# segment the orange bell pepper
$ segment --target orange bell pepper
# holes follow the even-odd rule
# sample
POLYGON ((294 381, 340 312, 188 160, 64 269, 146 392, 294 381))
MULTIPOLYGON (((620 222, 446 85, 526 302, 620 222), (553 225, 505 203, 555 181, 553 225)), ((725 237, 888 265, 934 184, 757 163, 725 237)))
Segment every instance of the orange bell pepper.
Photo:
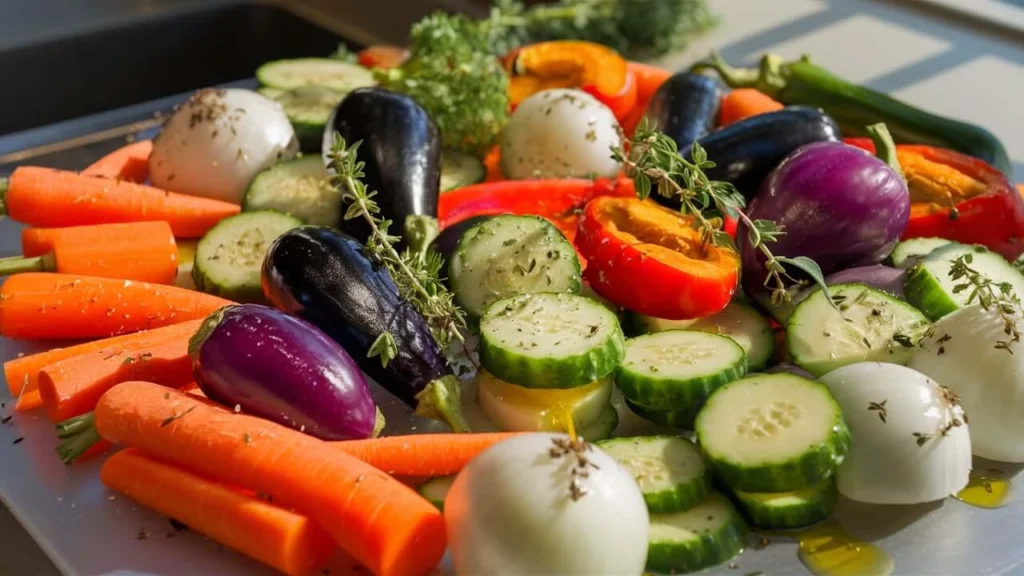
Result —
POLYGON ((526 46, 513 51, 505 59, 505 67, 510 76, 508 92, 511 106, 514 107, 531 95, 542 90, 557 88, 580 88, 608 106, 620 122, 632 111, 637 101, 637 81, 626 60, 613 50, 605 46, 588 42, 567 40, 546 42, 526 46))
POLYGON ((397 67, 404 63, 408 58, 410 54, 406 48, 400 46, 390 45, 374 45, 360 51, 357 56, 358 63, 367 68, 374 68, 389 69, 397 67))
POLYGON ((661 68, 642 63, 630 61, 627 65, 630 71, 632 71, 637 81, 637 99, 633 108, 625 118, 619 120, 627 137, 631 138, 645 114, 649 101, 664 82, 672 76, 672 72, 661 68))

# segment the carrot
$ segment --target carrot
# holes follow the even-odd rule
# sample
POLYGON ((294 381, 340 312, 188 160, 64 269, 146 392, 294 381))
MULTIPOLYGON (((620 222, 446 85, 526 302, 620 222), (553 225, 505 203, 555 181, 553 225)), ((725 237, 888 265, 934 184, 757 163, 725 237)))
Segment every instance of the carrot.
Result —
POLYGON ((321 527, 307 517, 284 509, 257 497, 234 490, 224 485, 158 460, 135 449, 127 449, 113 454, 102 466, 100 476, 104 485, 147 507, 183 523, 201 534, 290 575, 303 576, 324 565, 332 555, 335 547, 330 535, 321 527))
POLYGON ((175 287, 126 280, 48 273, 25 273, 9 277, 0 288, 0 335, 15 338, 87 338, 106 337, 159 327, 206 316, 231 302, 215 296, 175 287))
MULTIPOLYGON (((189 337, 197 331, 203 320, 198 319, 183 322, 156 329, 89 342, 63 348, 52 349, 47 351, 14 359, 4 363, 3 370, 11 396, 16 398, 22 396, 23 400, 35 393, 38 403, 31 408, 41 405, 42 401, 38 391, 38 379, 40 371, 47 366, 78 356, 113 347, 136 348, 151 346, 180 337, 189 337)), ((31 409, 17 405, 18 410, 31 409)))
POLYGON ((122 147, 101 158, 82 171, 83 175, 103 177, 123 180, 140 183, 148 179, 149 175, 148 161, 153 147, 152 140, 141 140, 122 147))
POLYGON ((3 201, 2 208, 10 218, 28 225, 43 227, 58 227, 122 222, 167 221, 177 237, 197 239, 223 218, 239 213, 240 206, 212 199, 165 191, 136 183, 82 175, 76 173, 41 167, 18 167, 7 180, 0 180, 0 197, 3 201))
POLYGON ((138 346, 120 345, 104 348, 55 363, 42 369, 39 374, 38 384, 41 396, 51 421, 56 423, 93 410, 102 394, 119 383, 131 380, 144 380, 165 386, 177 388, 189 385, 193 382, 192 362, 187 351, 191 332, 159 344, 138 346))
POLYGON ((637 82, 637 102, 642 103, 646 108, 646 104, 657 90, 673 73, 662 68, 643 63, 630 61, 627 66, 629 70, 633 72, 637 82))
POLYGON ((222 409, 191 395, 145 382, 121 383, 104 394, 93 413, 73 419, 58 427, 64 440, 59 450, 65 462, 70 462, 98 435, 111 442, 143 450, 166 461, 229 484, 263 493, 320 523, 346 552, 374 573, 383 576, 427 575, 438 564, 446 548, 444 520, 438 511, 416 492, 379 470, 348 455, 328 443, 268 421, 222 409))
POLYGON ((782 109, 784 105, 759 91, 751 88, 743 88, 730 91, 722 96, 719 115, 719 124, 723 126, 745 118, 782 109))
POLYGON ((366 440, 331 442, 332 446, 340 449, 346 453, 390 474, 402 476, 425 476, 429 477, 456 474, 471 460, 486 449, 500 442, 521 434, 512 433, 451 434, 430 434, 383 437, 366 440))
POLYGON ((22 230, 22 249, 24 257, 0 258, 0 275, 44 271, 68 274, 87 274, 100 277, 125 279, 166 284, 173 283, 178 274, 177 248, 173 234, 167 222, 149 222, 108 224, 61 228, 27 228, 22 230))

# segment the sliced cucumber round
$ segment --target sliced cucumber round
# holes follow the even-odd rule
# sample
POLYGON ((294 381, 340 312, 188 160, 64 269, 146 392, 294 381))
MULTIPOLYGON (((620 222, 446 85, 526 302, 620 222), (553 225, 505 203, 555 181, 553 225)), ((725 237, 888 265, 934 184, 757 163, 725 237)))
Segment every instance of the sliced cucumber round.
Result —
POLYGON ((849 449, 851 438, 840 408, 825 385, 794 375, 779 373, 753 375, 725 385, 712 394, 698 416, 695 425, 698 442, 705 457, 722 480, 733 489, 751 492, 787 492, 811 485, 831 476, 849 449))
POLYGON ((767 529, 793 529, 808 526, 823 520, 830 515, 834 507, 837 492, 834 479, 830 477, 816 484, 796 491, 779 493, 762 493, 735 491, 734 495, 740 511, 752 526, 767 529))
POLYGON ((254 212, 246 212, 224 219, 206 233, 197 245, 192 275, 195 286, 198 290, 223 297, 241 303, 262 303, 264 299, 261 284, 261 271, 264 258, 273 241, 286 232, 303 224, 294 217, 278 212, 265 210, 254 212))
POLYGON ((711 493, 706 499, 696 506, 686 511, 667 514, 651 514, 650 521, 647 569, 655 572, 666 573, 690 572, 700 570, 726 562, 742 551, 746 529, 744 522, 730 502, 721 494, 711 493))
POLYGON ((658 411, 685 411, 698 409, 716 388, 743 375, 746 369, 746 357, 742 348, 728 337, 697 331, 673 330, 633 338, 626 341, 626 352, 622 363, 614 373, 615 384, 627 399, 642 406, 658 411))
POLYGON ((973 291, 969 289, 957 290, 957 286, 969 286, 967 279, 953 280, 949 274, 955 260, 962 258, 969 259, 969 267, 996 285, 1007 283, 1018 297, 1024 298, 1024 276, 1000 255, 980 246, 951 244, 934 251, 920 261, 909 270, 904 281, 904 291, 908 301, 919 309, 930 319, 936 320, 967 305, 973 291))
POLYGON ((319 86, 343 93, 349 92, 358 88, 372 86, 376 84, 372 71, 356 64, 325 58, 300 58, 273 61, 265 63, 256 70, 256 77, 262 85, 283 90, 290 90, 304 86, 319 86))
POLYGON ((922 258, 928 255, 935 250, 953 243, 952 241, 941 238, 914 238, 905 240, 898 242, 890 256, 893 267, 904 269, 909 268, 915 264, 922 258))
POLYGON ((613 386, 610 378, 603 378, 595 382, 569 389, 538 389, 528 388, 501 381, 481 368, 476 377, 479 404, 482 411, 502 431, 518 431, 535 432, 546 431, 559 432, 564 431, 563 421, 566 417, 566 411, 571 416, 576 429, 582 429, 595 422, 609 403, 613 386))
POLYGON ((273 210, 293 216, 310 225, 338 227, 342 213, 342 191, 331 184, 329 174, 318 154, 278 163, 257 174, 247 188, 242 203, 242 210, 246 212, 273 210))
POLYGON ((679 329, 707 332, 726 336, 732 339, 743 348, 747 355, 748 371, 758 371, 766 366, 774 353, 775 337, 773 330, 765 317, 749 306, 736 302, 731 302, 724 310, 714 315, 694 320, 667 320, 634 313, 630 313, 626 321, 630 329, 630 334, 641 335, 679 329))
POLYGON ((589 425, 583 428, 577 430, 577 435, 588 441, 595 442, 609 438, 614 432, 619 423, 619 416, 617 410, 610 404, 606 404, 597 419, 589 425))
POLYGON ((786 343, 793 363, 816 376, 820 376, 835 369, 857 362, 872 361, 902 364, 907 362, 913 350, 911 342, 929 323, 927 318, 917 309, 896 297, 863 284, 852 283, 831 285, 829 289, 835 308, 829 303, 827 294, 818 289, 797 305, 786 326, 786 343))
POLYGON ((302 149, 307 152, 318 152, 322 144, 323 136, 327 121, 340 101, 344 98, 345 94, 322 86, 301 86, 290 90, 284 91, 273 97, 276 102, 280 103, 293 127, 300 142, 302 149))
POLYGON ((417 492, 440 510, 443 511, 444 501, 456 477, 454 474, 449 476, 435 477, 429 479, 417 487, 417 492))
POLYGON ((637 404, 625 398, 624 403, 633 413, 646 420, 662 426, 684 430, 693 430, 695 418, 703 404, 693 409, 685 410, 663 411, 653 410, 637 404))
POLYGON ((521 295, 498 301, 487 309, 480 321, 480 361, 485 369, 506 382, 533 388, 570 388, 590 383, 609 375, 620 363, 624 355, 624 337, 615 315, 596 301, 580 296, 569 294, 538 293, 521 295))
POLYGON ((577 294, 582 284, 580 264, 573 248, 560 231, 543 218, 532 216, 499 216, 480 223, 464 233, 450 259, 448 273, 457 303, 469 314, 479 317, 490 304, 513 295, 544 292, 577 294))
POLYGON ((442 152, 440 182, 440 189, 442 193, 475 184, 484 181, 487 175, 487 170, 483 163, 476 157, 454 150, 447 149, 442 152))
POLYGON ((281 89, 268 86, 262 86, 257 89, 258 93, 268 98, 276 100, 276 98, 282 94, 287 91, 281 89))
POLYGON ((646 437, 619 438, 602 441, 597 445, 627 470, 636 480, 642 492, 649 511, 653 513, 667 513, 684 511, 698 504, 707 496, 711 489, 710 471, 706 466, 699 451, 691 441, 675 436, 650 436, 646 437))

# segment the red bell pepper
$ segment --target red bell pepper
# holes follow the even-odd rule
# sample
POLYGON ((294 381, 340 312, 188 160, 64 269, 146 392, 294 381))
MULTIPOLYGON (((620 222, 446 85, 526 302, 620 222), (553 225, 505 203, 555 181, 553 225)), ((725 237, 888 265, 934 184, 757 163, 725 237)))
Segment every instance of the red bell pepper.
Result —
POLYGON ((692 218, 653 203, 635 198, 599 197, 586 205, 576 240, 577 249, 590 261, 583 277, 597 293, 623 308, 642 314, 673 320, 698 318, 719 312, 728 304, 736 290, 740 264, 739 256, 732 249, 711 245, 701 247, 699 232, 692 226, 692 218))
POLYGON ((374 45, 360 51, 357 56, 359 65, 369 68, 377 68, 388 69, 397 67, 404 63, 409 57, 409 51, 404 47, 392 45, 374 45))
MULTIPOLYGON (((1012 261, 1024 252, 1024 199, 1000 171, 981 160, 951 150, 921 145, 900 144, 896 146, 897 156, 907 180, 912 202, 910 220, 901 238, 938 237, 964 243, 983 245, 1012 261)), ((843 141, 874 153, 874 146, 869 139, 849 138, 843 141)))
POLYGON ((637 80, 637 92, 636 103, 628 115, 620 121, 626 136, 631 137, 645 114, 649 101, 657 90, 668 78, 672 76, 672 72, 664 69, 646 64, 631 61, 626 64, 637 80))

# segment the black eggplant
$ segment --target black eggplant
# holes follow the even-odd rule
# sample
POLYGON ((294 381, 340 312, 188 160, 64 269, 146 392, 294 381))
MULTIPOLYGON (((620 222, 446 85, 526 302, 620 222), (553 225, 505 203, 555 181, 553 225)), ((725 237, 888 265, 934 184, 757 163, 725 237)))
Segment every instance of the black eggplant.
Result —
MULTIPOLYGON (((376 200, 381 209, 381 216, 395 223, 395 229, 400 230, 407 217, 415 215, 437 216, 440 182, 441 142, 437 128, 424 109, 409 96, 377 88, 361 88, 351 92, 340 103, 329 120, 324 133, 324 153, 328 152, 336 132, 350 145, 361 140, 357 155, 359 161, 365 163, 362 180, 368 190, 377 192, 376 200)), ((359 240, 365 240, 369 235, 369 227, 361 218, 342 221, 342 230, 359 240)))
POLYGON ((363 245, 353 238, 333 228, 305 226, 290 231, 279 237, 270 248, 263 263, 262 282, 265 295, 274 307, 307 320, 340 344, 373 380, 416 410, 417 414, 445 421, 456 431, 466 431, 467 427, 460 411, 460 383, 451 370, 425 319, 399 293, 389 273, 366 256, 363 245), (397 354, 384 366, 380 357, 368 357, 368 351, 385 331, 393 337, 397 354))
POLYGON ((681 72, 672 76, 661 85, 649 101, 645 115, 660 131, 675 140, 680 150, 689 149, 693 141, 705 136, 714 128, 717 118, 723 90, 721 82, 716 78, 689 72, 681 72))
POLYGON ((475 226, 483 222, 495 217, 495 215, 480 215, 468 218, 450 226, 441 231, 439 235, 435 237, 429 246, 429 249, 438 253, 447 261, 457 245, 463 234, 475 226))

